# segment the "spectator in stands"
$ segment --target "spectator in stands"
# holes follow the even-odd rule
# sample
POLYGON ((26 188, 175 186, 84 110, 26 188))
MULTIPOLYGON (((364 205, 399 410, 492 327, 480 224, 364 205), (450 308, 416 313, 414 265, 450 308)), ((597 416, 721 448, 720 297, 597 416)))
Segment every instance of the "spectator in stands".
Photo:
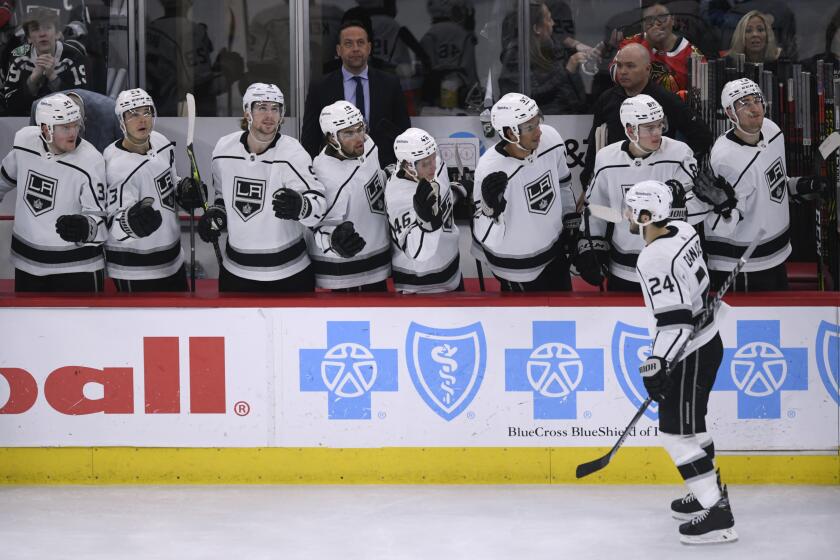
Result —
POLYGON ((3 93, 7 109, 8 115, 28 116, 33 100, 60 91, 72 88, 87 88, 85 57, 80 50, 58 39, 59 35, 59 10, 37 6, 29 6, 22 25, 27 41, 12 52, 10 63, 5 75, 6 80, 3 89, 3 93))
POLYGON ((593 48, 575 38, 576 31, 574 20, 572 16, 572 11, 566 1, 558 0, 547 0, 545 3, 549 10, 554 21, 553 32, 553 37, 555 44, 559 47, 564 47, 568 53, 565 58, 579 52, 587 53, 593 48))
POLYGON ((834 13, 826 29, 825 38, 825 49, 807 61, 808 68, 812 73, 816 73, 816 61, 821 60, 826 63, 830 63, 834 65, 835 73, 840 66, 840 6, 834 13))
POLYGON ((739 54, 743 54, 746 62, 768 64, 774 67, 782 50, 777 45, 775 35, 771 26, 772 18, 754 9, 743 16, 739 22, 732 37, 731 48, 727 54, 731 58, 739 54))
POLYGON ((781 57, 793 60, 798 60, 798 50, 796 32, 796 16, 787 3, 781 0, 701 0, 701 15, 708 23, 719 31, 721 35, 721 43, 723 47, 730 45, 737 26, 744 15, 751 11, 757 10, 773 19, 769 22, 772 27, 781 51, 781 57))
MULTIPOLYGON (((554 23, 551 13, 545 3, 532 0, 530 4, 529 55, 530 67, 530 95, 545 114, 574 114, 586 112, 586 94, 583 83, 578 71, 586 56, 586 52, 577 52, 567 60, 563 59, 552 38, 554 23)), ((503 55, 503 69, 499 79, 499 86, 502 94, 519 91, 518 46, 514 43, 503 55)))
POLYGON ((476 68, 475 47, 477 41, 470 22, 474 22, 474 8, 465 0, 433 0, 426 4, 433 24, 420 40, 430 62, 430 71, 426 76, 424 82, 424 100, 438 106, 445 108, 463 107, 466 94, 478 81, 476 68))
POLYGON ((368 66, 368 61, 371 51, 371 44, 367 30, 359 21, 348 21, 343 24, 339 34, 339 43, 335 49, 342 62, 342 68, 328 74, 320 80, 311 83, 306 97, 301 136, 301 143, 310 155, 316 156, 323 145, 324 137, 320 129, 318 118, 323 108, 341 99, 351 102, 360 109, 370 130, 369 134, 379 148, 379 158, 382 166, 395 162, 393 143, 396 137, 411 126, 398 77, 368 66))
POLYGON ((690 85, 690 79, 688 73, 688 62, 693 52, 699 52, 686 38, 674 32, 674 19, 666 6, 656 1, 644 8, 642 12, 642 22, 643 32, 626 39, 620 44, 620 48, 630 43, 639 43, 649 49, 652 68, 652 80, 672 92, 686 91, 690 85))
POLYGON ((593 106, 594 116, 592 128, 589 134, 584 169, 581 174, 581 182, 585 189, 590 181, 594 167, 596 150, 595 141, 596 128, 606 125, 606 136, 604 145, 624 139, 625 135, 619 116, 619 109, 624 99, 643 93, 651 96, 663 107, 668 123, 668 130, 665 135, 672 138, 679 137, 690 146, 699 161, 709 149, 713 142, 712 133, 706 124, 696 115, 692 115, 688 106, 676 95, 651 80, 651 65, 649 52, 642 44, 630 43, 621 49, 615 57, 615 78, 618 84, 602 94, 593 106))

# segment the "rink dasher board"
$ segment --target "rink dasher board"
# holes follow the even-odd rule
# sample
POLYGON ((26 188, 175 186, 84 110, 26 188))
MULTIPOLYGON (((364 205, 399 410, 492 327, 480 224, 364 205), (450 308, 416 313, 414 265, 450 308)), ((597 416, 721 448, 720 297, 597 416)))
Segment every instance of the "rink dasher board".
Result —
MULTIPOLYGON (((414 307, 117 308, 0 308, 0 324, 6 326, 0 354, 0 447, 313 448, 353 449, 376 448, 579 448, 611 446, 644 394, 636 369, 646 355, 644 329, 649 325, 645 309, 635 306, 596 307, 500 306, 414 307)), ((725 355, 711 399, 709 421, 718 449, 734 452, 790 451, 836 454, 840 440, 837 387, 840 322, 837 305, 804 307, 733 307, 720 319, 725 355)), ((644 448, 658 446, 655 416, 643 418, 625 445, 644 448)))

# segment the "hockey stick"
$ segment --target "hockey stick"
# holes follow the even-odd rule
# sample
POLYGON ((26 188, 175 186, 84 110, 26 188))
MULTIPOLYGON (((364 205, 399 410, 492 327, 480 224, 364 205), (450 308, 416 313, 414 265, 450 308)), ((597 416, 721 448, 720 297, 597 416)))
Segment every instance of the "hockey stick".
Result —
MULTIPOLYGON (((760 229, 756 237, 745 250, 733 269, 720 288, 715 296, 699 317, 690 336, 680 350, 677 356, 689 345, 696 335, 703 327, 711 314, 715 313, 723 298, 758 245, 764 234, 764 230, 760 229)), ((593 461, 578 465, 576 472, 576 478, 583 478, 606 467, 629 435, 631 430, 639 420, 653 400, 649 396, 642 404, 625 429, 616 443, 607 454, 593 461)), ((667 368, 666 375, 672 375, 679 362, 676 358, 667 368)))
MULTIPOLYGON (((464 165, 460 156, 460 152, 457 143, 454 144, 456 164, 459 172, 458 180, 467 179, 467 169, 464 165)), ((475 261, 477 273, 478 274, 479 286, 481 292, 485 292, 485 283, 482 265, 480 259, 476 258, 475 261)), ((469 208, 471 213, 474 212, 474 209, 472 192, 468 193, 469 199, 469 208)), ((472 220, 470 220, 470 226, 472 230, 472 220)))
MULTIPOLYGON (((195 156, 193 143, 196 117, 195 97, 190 93, 186 93, 186 99, 188 123, 187 143, 186 150, 190 163, 191 171, 191 175, 198 189, 202 202, 203 210, 206 212, 209 208, 207 199, 201 186, 201 179, 195 156)), ((222 267, 223 261, 218 239, 214 239, 212 242, 219 266, 222 267)), ((211 219, 211 229, 218 229, 214 221, 211 219)), ((194 259, 194 241, 191 250, 193 261, 194 259)), ((194 261, 193 264, 193 277, 194 275, 194 261)))

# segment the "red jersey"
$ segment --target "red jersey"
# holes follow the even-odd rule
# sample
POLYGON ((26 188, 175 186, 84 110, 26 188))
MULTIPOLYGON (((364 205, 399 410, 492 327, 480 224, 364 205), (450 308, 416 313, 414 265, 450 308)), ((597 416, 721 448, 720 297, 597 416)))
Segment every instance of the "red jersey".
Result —
MULTIPOLYGON (((661 51, 652 47, 641 33, 622 40, 619 49, 631 43, 638 43, 647 48, 651 56, 651 80, 666 89, 675 93, 686 90, 690 87, 689 62, 692 52, 699 52, 686 38, 677 35, 678 40, 671 51, 661 51)), ((614 63, 611 63, 610 70, 611 75, 614 80, 614 63)))

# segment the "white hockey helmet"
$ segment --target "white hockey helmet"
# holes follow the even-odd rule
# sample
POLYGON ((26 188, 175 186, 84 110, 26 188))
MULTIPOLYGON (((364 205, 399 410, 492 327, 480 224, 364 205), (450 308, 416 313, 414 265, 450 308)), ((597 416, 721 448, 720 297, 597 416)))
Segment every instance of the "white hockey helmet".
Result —
POLYGON ((526 151, 519 143, 519 126, 541 114, 540 110, 536 102, 528 96, 518 93, 508 93, 496 102, 491 109, 491 124, 503 140, 509 141, 504 135, 504 128, 510 128, 515 139, 514 144, 522 150, 526 151))
POLYGON ((730 121, 739 129, 744 132, 740 125, 734 105, 737 100, 749 95, 757 95, 764 103, 764 96, 759 86, 753 81, 747 78, 742 78, 725 83, 721 93, 721 105, 730 121), (731 116, 730 114, 729 109, 731 109, 731 116))
POLYGON ((437 153, 437 145, 432 135, 424 130, 417 128, 409 128, 395 139, 394 146, 394 150, 398 166, 405 162, 407 173, 414 178, 417 179, 417 173, 414 164, 418 161, 437 153))
POLYGON ((670 219, 671 215, 672 193, 670 187, 657 180, 647 180, 637 183, 629 189, 624 198, 624 216, 632 223, 639 225, 640 235, 643 235, 643 227, 651 223, 658 222, 670 219), (650 221, 643 223, 639 222, 642 212, 647 212, 650 216, 650 221))
POLYGON ((353 156, 346 154, 342 149, 337 137, 339 131, 352 127, 364 122, 364 118, 358 108, 354 105, 343 99, 323 108, 319 117, 319 121, 322 132, 327 136, 328 143, 340 153, 344 158, 352 159, 353 156))
POLYGON ((58 93, 42 98, 38 103, 35 113, 35 121, 38 126, 46 125, 47 129, 48 137, 44 136, 43 131, 41 134, 42 139, 48 144, 52 142, 54 127, 56 125, 77 122, 81 125, 82 115, 80 107, 68 96, 62 93, 58 93))
POLYGON ((650 152, 650 150, 644 148, 639 145, 639 125, 657 122, 661 120, 663 123, 663 133, 667 128, 667 123, 662 106, 651 96, 644 94, 640 94, 633 97, 629 97, 623 101, 620 107, 620 119, 626 135, 629 140, 640 150, 644 152, 650 152), (628 125, 632 132, 632 135, 627 129, 628 125))
POLYGON ((115 103, 115 114, 117 115, 123 134, 127 134, 124 123, 124 113, 142 107, 147 106, 151 107, 153 118, 156 118, 156 108, 152 97, 144 90, 140 88, 136 88, 122 91, 118 96, 115 103))
POLYGON ((247 89, 243 97, 243 112, 250 113, 253 103, 258 102, 273 102, 280 104, 281 116, 281 120, 285 113, 284 95, 278 86, 274 84, 258 83, 252 83, 247 89))

